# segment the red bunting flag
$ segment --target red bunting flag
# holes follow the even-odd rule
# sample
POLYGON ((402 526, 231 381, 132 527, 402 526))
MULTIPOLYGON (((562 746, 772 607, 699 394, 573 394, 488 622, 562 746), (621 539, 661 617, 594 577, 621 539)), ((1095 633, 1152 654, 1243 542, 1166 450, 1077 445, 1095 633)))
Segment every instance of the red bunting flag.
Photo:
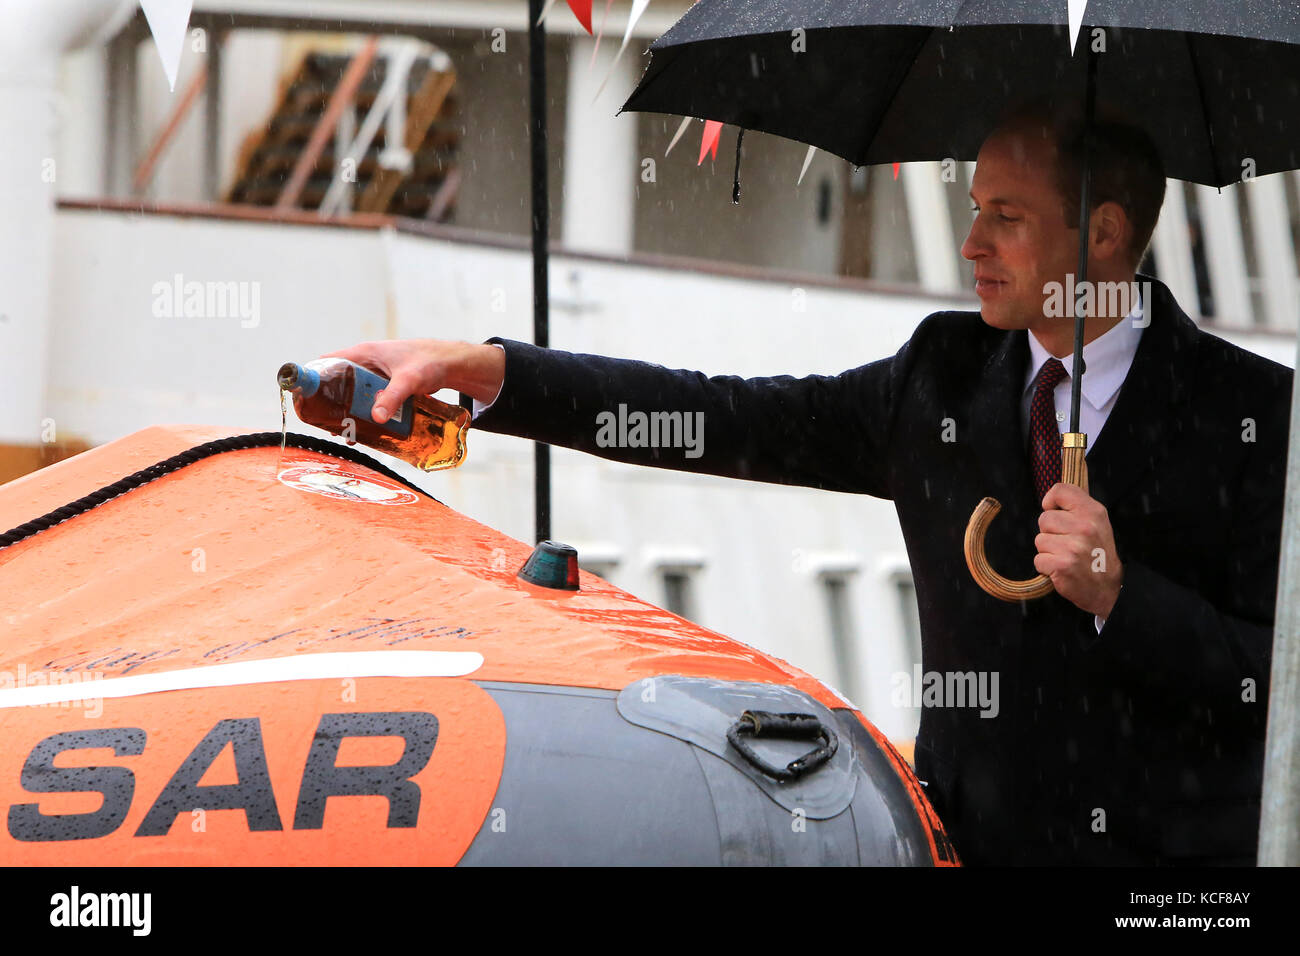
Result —
POLYGON ((592 0, 567 0, 568 5, 580 23, 590 36, 592 33, 592 0))
POLYGON ((703 133, 699 158, 697 166, 701 164, 706 154, 711 151, 711 158, 716 160, 722 123, 718 121, 706 121, 703 133))
POLYGON ((896 181, 898 178, 900 166, 900 163, 896 162, 892 164, 893 174, 893 179, 896 181))

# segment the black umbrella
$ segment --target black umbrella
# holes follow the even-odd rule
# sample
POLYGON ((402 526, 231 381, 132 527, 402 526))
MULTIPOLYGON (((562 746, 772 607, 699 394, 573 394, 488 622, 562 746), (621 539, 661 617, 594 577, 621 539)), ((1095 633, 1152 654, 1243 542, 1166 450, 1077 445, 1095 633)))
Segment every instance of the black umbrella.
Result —
POLYGON ((1300 6, 1280 0, 1088 0, 1072 56, 1066 0, 844 0, 832 4, 793 0, 700 0, 650 46, 651 63, 622 109, 707 118, 817 146, 858 165, 975 158, 980 144, 1009 102, 1035 95, 1083 105, 1094 27, 1105 29, 1105 51, 1097 56, 1096 95, 1132 109, 1161 150, 1169 177, 1219 187, 1240 180, 1242 158, 1253 158, 1257 176, 1300 166, 1294 114, 1300 90, 1300 6))
MULTIPOLYGON (((857 165, 976 158, 980 145, 1011 104, 1033 98, 1084 107, 1078 291, 1086 289, 1089 224, 1089 149, 1096 99, 1122 104, 1141 121, 1159 150, 1168 176, 1216 187, 1300 166, 1300 125, 1292 121, 1300 93, 1300 11, 1272 0, 1185 0, 919 0, 866 0, 816 4, 797 0, 700 0, 650 47, 652 62, 622 109, 703 117, 782 136, 825 149, 857 165)), ((972 516, 966 535, 966 557, 974 578, 987 592, 1010 602, 1041 596, 1053 590, 1049 577, 1014 582, 994 572, 984 557, 983 538, 1000 504, 986 497, 972 516)), ((1086 436, 1079 433, 1084 315, 1082 298, 1076 300, 1070 432, 1063 436, 1062 480, 1086 488, 1086 436)))

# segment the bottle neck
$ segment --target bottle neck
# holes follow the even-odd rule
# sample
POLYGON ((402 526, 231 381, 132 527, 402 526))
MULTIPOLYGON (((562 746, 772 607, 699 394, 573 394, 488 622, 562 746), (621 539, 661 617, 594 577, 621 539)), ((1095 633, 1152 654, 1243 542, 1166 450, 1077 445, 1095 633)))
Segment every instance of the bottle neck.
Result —
POLYGON ((287 363, 280 368, 277 378, 279 385, 283 389, 295 392, 303 397, 310 397, 320 388, 320 373, 314 369, 295 363, 287 363))

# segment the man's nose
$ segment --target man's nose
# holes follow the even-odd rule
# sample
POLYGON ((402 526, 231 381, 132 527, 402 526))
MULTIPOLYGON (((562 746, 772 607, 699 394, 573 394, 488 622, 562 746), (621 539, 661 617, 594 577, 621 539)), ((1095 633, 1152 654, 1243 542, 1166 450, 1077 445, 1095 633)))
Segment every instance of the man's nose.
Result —
POLYGON ((978 218, 972 224, 966 238, 961 247, 960 252, 963 257, 972 260, 980 256, 990 255, 992 251, 982 233, 978 218))

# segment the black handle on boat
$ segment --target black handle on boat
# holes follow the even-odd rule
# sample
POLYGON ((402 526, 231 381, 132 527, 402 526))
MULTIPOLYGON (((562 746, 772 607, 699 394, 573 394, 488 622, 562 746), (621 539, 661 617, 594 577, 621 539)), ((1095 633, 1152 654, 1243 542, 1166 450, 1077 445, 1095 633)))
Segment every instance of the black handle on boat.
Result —
POLYGON ((837 735, 815 715, 799 713, 777 713, 747 710, 727 731, 727 740, 749 762, 764 773, 779 780, 793 780, 827 762, 838 749, 837 735), (756 752, 749 741, 758 738, 777 738, 821 740, 819 746, 782 767, 769 763, 756 752))

